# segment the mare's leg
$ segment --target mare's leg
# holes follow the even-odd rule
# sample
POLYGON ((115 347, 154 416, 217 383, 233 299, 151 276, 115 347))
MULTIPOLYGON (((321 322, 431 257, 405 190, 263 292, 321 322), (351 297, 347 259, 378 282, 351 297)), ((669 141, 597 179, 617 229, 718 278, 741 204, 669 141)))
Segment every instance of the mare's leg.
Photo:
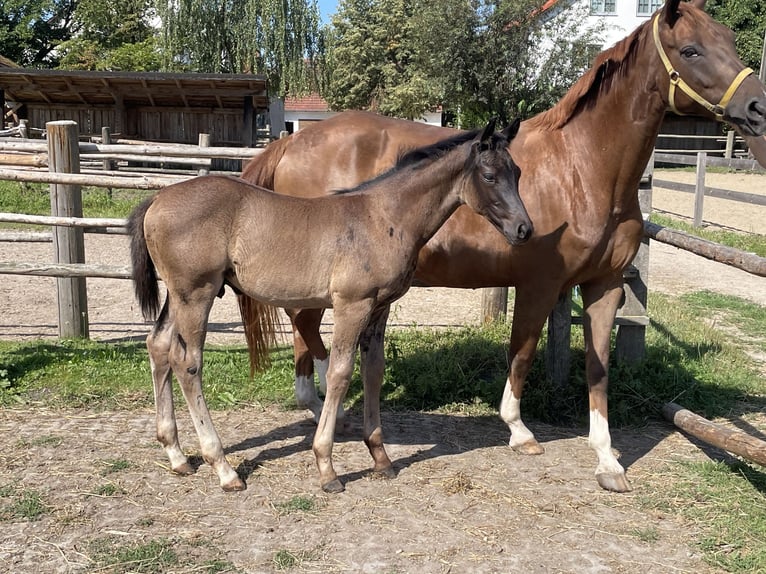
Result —
POLYGON ((532 289, 517 287, 516 292, 509 353, 510 368, 500 407, 500 416, 509 427, 511 434, 509 444, 516 452, 529 455, 541 454, 545 451, 521 419, 520 402, 525 382, 532 365, 543 326, 558 298, 559 287, 536 286, 532 289))
POLYGON ((599 485, 604 489, 617 492, 627 492, 631 489, 624 470, 612 451, 608 420, 607 399, 608 373, 611 333, 617 309, 623 294, 623 280, 622 274, 600 281, 581 285, 584 310, 584 326, 586 361, 586 376, 589 394, 590 420, 589 445, 595 450, 598 460, 596 475, 599 485))
POLYGON ((364 425, 363 432, 364 440, 374 461, 373 471, 387 478, 395 478, 395 471, 384 447, 380 409, 380 398, 385 366, 384 351, 384 338, 387 318, 391 307, 387 305, 383 308, 377 309, 374 313, 367 328, 363 333, 360 339, 361 371, 364 387, 364 425))
POLYGON ((344 488, 332 466, 332 451, 338 410, 347 392, 353 371, 355 353, 359 342, 360 334, 367 325, 372 311, 373 303, 371 299, 359 301, 345 301, 338 296, 333 302, 334 314, 333 340, 327 377, 327 393, 315 436, 313 446, 320 477, 320 485, 324 491, 332 493, 342 492, 344 488))
MULTIPOLYGON (((326 377, 329 363, 328 354, 320 335, 321 321, 324 313, 323 309, 305 309, 301 310, 286 310, 292 324, 294 338, 295 376, 295 383, 296 399, 298 406, 310 409, 314 415, 315 422, 318 422, 322 408, 322 400, 318 397, 314 381, 314 371, 318 376, 320 390, 326 395, 327 381, 326 377)), ((345 413, 341 404, 337 417, 339 428, 336 430, 343 430, 345 422, 345 413)))
POLYGON ((226 460, 220 439, 215 429, 203 395, 202 384, 203 350, 209 312, 220 285, 209 281, 206 286, 187 290, 179 295, 177 290, 171 293, 171 302, 175 329, 170 341, 170 364, 179 382, 188 406, 199 440, 203 459, 212 466, 218 476, 222 489, 226 491, 244 490, 247 486, 226 460))
POLYGON ((173 327, 168 311, 169 309, 167 298, 161 313, 146 340, 153 382, 156 411, 156 425, 157 439, 163 446, 170 462, 172 470, 178 474, 187 475, 194 472, 179 444, 174 408, 174 404, 172 388, 172 371, 170 366, 169 357, 173 327))

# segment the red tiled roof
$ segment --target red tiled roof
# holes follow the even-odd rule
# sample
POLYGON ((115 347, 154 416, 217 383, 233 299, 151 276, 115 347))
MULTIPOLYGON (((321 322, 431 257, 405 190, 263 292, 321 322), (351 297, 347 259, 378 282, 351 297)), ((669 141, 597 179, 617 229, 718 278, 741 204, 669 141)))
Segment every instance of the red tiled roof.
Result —
POLYGON ((324 112, 329 110, 327 102, 317 94, 313 94, 298 98, 285 97, 285 111, 302 111, 306 112, 311 111, 317 111, 324 112))

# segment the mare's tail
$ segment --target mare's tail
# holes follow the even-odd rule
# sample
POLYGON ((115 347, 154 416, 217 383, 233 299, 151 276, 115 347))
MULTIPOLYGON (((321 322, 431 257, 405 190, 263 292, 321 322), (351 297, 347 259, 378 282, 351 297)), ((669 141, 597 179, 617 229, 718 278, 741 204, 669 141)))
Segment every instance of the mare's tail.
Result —
POLYGON ((270 364, 269 353, 270 348, 276 344, 276 331, 281 325, 276 307, 267 305, 242 293, 238 293, 237 296, 250 358, 251 376, 257 371, 262 370, 270 364))
POLYGON ((129 217, 127 226, 131 240, 130 246, 133 278, 135 295, 139 302, 144 318, 148 320, 154 320, 158 315, 160 308, 160 303, 158 279, 155 267, 148 251, 144 234, 144 218, 154 199, 154 195, 140 204, 129 217))
POLYGON ((274 188, 274 175, 278 165, 282 159, 286 150, 292 142, 292 135, 270 143, 262 152, 252 157, 242 171, 241 178, 252 184, 271 190, 274 188))
MULTIPOLYGON (((244 294, 237 294, 250 359, 251 375, 267 366, 269 362, 269 348, 276 343, 276 328, 281 326, 277 309, 262 303, 244 294)), ((274 174, 286 150, 292 142, 292 137, 287 137, 272 142, 260 153, 254 156, 245 166, 240 177, 250 183, 271 190, 274 186, 274 174)))

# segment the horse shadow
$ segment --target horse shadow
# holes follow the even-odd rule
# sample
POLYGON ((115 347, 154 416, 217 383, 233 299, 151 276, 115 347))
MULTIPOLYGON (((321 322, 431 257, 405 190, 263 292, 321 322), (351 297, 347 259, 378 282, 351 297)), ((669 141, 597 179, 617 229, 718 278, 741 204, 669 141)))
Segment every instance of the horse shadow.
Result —
MULTIPOLYGON (((444 414, 450 405, 480 403, 495 407, 499 405, 506 376, 505 343, 486 339, 478 331, 463 338, 450 339, 439 348, 425 347, 406 354, 387 347, 387 369, 382 396, 383 429, 386 445, 424 446, 412 453, 392 460, 397 473, 423 461, 490 447, 507 446, 510 434, 507 427, 498 415, 471 416, 444 414), (464 379, 444 381, 436 365, 444 361, 445 354, 460 357, 464 379)), ((758 438, 766 439, 766 435, 750 425, 743 417, 750 412, 764 410, 766 401, 756 396, 743 396, 741 391, 697 380, 687 366, 690 358, 719 353, 720 345, 689 343, 672 334, 660 320, 652 320, 652 326, 671 342, 662 348, 648 343, 646 359, 637 366, 614 362, 610 369, 610 417, 613 446, 621 453, 620 461, 627 471, 666 438, 679 430, 660 415, 662 405, 683 395, 689 409, 709 417, 726 417, 736 426, 758 438), (670 370, 677 383, 658 394, 658 389, 645 383, 658 369, 670 370), (651 422, 651 434, 642 431, 651 422)), ((554 440, 587 436, 589 415, 584 369, 585 358, 583 349, 573 348, 569 381, 564 388, 555 388, 545 373, 543 345, 530 373, 522 402, 524 420, 543 446, 554 440)), ((245 480, 264 463, 311 449, 316 426, 307 413, 306 419, 273 429, 262 435, 250 437, 228 447, 229 453, 258 449, 257 454, 243 462, 238 470, 245 480)), ((336 443, 361 441, 362 395, 361 382, 356 374, 345 403, 351 427, 346 433, 336 433, 336 443)), ((726 452, 686 435, 710 459, 738 469, 742 462, 726 452)), ((739 472, 759 490, 765 492, 766 472, 750 466, 747 472, 739 472)), ((370 474, 369 470, 346 473, 339 478, 347 484, 370 474)), ((589 449, 582 440, 576 448, 589 449)), ((396 350, 396 336, 391 341, 396 350)))

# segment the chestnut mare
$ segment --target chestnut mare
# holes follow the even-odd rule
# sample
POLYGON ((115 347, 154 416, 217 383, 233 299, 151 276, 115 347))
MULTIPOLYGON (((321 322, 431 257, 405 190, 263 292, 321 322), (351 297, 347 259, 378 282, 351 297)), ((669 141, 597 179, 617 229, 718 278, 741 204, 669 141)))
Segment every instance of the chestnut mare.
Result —
MULTIPOLYGON (((379 404, 384 369, 383 338, 390 304, 409 290, 419 250, 458 207, 465 203, 486 219, 491 232, 501 240, 520 245, 532 234, 532 226, 517 192, 518 170, 508 152, 510 139, 518 132, 518 122, 497 134, 492 121, 483 132, 453 133, 435 144, 409 152, 389 172, 352 190, 312 199, 281 196, 234 178, 215 176, 201 177, 166 187, 135 209, 129 220, 133 274, 136 294, 145 315, 154 318, 159 310, 158 274, 164 279, 168 295, 147 341, 157 409, 157 434, 176 473, 187 474, 193 470, 179 446, 171 385, 173 373, 178 379, 199 438, 203 458, 215 469, 224 490, 243 490, 246 484, 227 462, 202 394, 203 349, 209 312, 215 298, 228 283, 236 292, 270 305, 314 308, 333 307, 335 316, 326 402, 313 442, 322 488, 332 493, 343 490, 331 463, 337 413, 350 383, 356 350, 360 345, 364 390, 364 439, 373 458, 375 471, 392 477, 394 471, 383 444, 379 404)), ((274 326, 267 318, 259 323, 260 336, 248 342, 260 344, 260 355, 251 356, 255 361, 269 352, 262 347, 273 338, 274 326)))
MULTIPOLYGON (((468 209, 459 209, 420 252, 414 284, 467 288, 510 286, 516 287, 509 355, 510 369, 499 411, 511 430, 510 445, 517 453, 538 454, 544 450, 520 418, 520 400, 542 328, 561 293, 578 284, 583 295, 586 366, 590 411, 589 443, 599 457, 595 476, 604 489, 621 492, 631 489, 623 468, 612 453, 607 412, 607 376, 612 325, 623 294, 623 270, 632 261, 644 233, 636 190, 667 109, 727 121, 748 136, 766 132, 766 95, 763 84, 737 59, 732 32, 703 13, 704 1, 685 3, 669 0, 661 10, 622 41, 596 57, 594 64, 553 108, 524 122, 510 152, 521 169, 520 192, 535 227, 535 236, 521 249, 510 247, 483 221, 468 209)), ((432 142, 450 133, 448 129, 350 111, 309 127, 271 145, 247 164, 243 178, 281 193, 305 195, 350 186, 389 167, 401 150, 432 142)), ((291 311, 295 336, 296 389, 299 402, 319 414, 321 406, 313 382, 311 351, 322 373, 326 352, 319 337, 320 311, 291 311)))

